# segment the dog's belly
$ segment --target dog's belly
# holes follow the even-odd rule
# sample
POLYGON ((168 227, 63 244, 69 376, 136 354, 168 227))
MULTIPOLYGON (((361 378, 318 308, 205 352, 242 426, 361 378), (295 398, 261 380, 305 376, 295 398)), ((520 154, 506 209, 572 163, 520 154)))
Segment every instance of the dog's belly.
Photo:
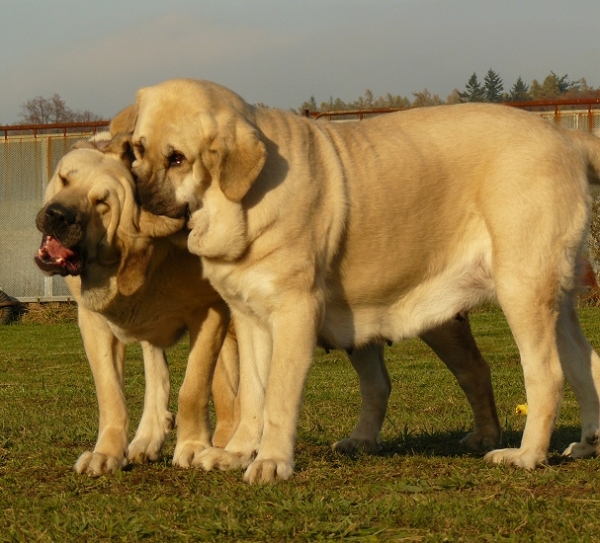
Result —
POLYGON ((397 341, 404 338, 413 337, 450 319, 460 312, 471 308, 487 300, 495 299, 494 286, 491 268, 491 251, 477 251, 461 262, 452 263, 441 272, 422 281, 415 282, 408 288, 387 298, 379 295, 369 296, 369 292, 362 292, 359 300, 342 297, 330 297, 327 303, 324 320, 319 335, 324 344, 346 349, 363 345, 373 341, 397 341))

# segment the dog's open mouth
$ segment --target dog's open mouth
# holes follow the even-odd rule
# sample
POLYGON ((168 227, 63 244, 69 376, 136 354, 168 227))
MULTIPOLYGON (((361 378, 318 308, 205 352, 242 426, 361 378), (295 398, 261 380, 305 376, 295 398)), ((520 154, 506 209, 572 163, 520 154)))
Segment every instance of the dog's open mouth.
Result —
POLYGON ((48 234, 44 234, 41 245, 35 257, 35 261, 39 268, 43 271, 50 274, 58 274, 62 276, 71 275, 77 275, 81 274, 82 268, 82 259, 80 254, 76 249, 63 246, 58 239, 53 236, 48 234))

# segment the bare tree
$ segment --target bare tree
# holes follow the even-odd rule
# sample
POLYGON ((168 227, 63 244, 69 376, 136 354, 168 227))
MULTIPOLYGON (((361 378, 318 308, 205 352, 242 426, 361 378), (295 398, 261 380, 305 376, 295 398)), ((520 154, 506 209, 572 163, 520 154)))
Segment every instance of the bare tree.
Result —
POLYGON ((29 100, 21 105, 20 124, 45 124, 75 122, 88 122, 102 120, 100 116, 88 110, 82 111, 73 110, 69 108, 59 94, 56 93, 48 98, 38 96, 29 100))

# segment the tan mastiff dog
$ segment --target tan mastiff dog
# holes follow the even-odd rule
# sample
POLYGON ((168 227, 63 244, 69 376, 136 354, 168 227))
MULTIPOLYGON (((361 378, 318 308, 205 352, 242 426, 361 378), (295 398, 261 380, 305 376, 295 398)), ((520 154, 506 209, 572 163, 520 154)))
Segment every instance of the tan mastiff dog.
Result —
POLYGON ((37 216, 36 224, 43 233, 43 240, 35 261, 45 273, 65 275, 69 287, 78 304, 79 325, 95 382, 100 413, 98 439, 93 451, 84 452, 75 465, 75 471, 93 476, 114 472, 132 461, 156 460, 175 419, 168 409, 170 383, 164 349, 174 344, 188 330, 190 334, 190 354, 184 382, 179 393, 179 410, 177 416, 177 442, 173 464, 188 467, 199 452, 213 444, 226 445, 236 423, 233 406, 237 389, 238 369, 237 344, 232 330, 227 335, 230 310, 202 275, 200 259, 175 244, 176 237, 163 237, 181 229, 181 221, 157 217, 142 211, 136 202, 132 177, 121 156, 97 150, 107 142, 84 143, 61 159, 47 188, 46 203, 37 216), (125 344, 140 340, 143 353, 146 384, 143 413, 135 437, 128 446, 128 418, 124 394, 125 344), (218 421, 212 443, 208 407, 210 388, 219 352, 213 392, 218 421))
MULTIPOLYGON (((354 123, 320 123, 285 112, 254 107, 226 88, 205 81, 173 80, 138 91, 136 103, 116 120, 111 131, 134 128, 132 139, 136 160, 132 165, 143 207, 157 214, 178 219, 190 215, 188 250, 202 256, 204 272, 233 310, 240 351, 241 422, 225 449, 208 449, 199 456, 204 468, 247 466, 244 478, 251 483, 290 478, 293 471, 293 445, 303 388, 317 341, 343 348, 358 348, 383 339, 396 340, 428 332, 485 300, 496 299, 505 314, 521 354, 529 413, 520 448, 493 450, 485 458, 531 469, 546 460, 550 438, 559 410, 565 375, 575 393, 582 411, 582 438, 564 452, 573 457, 592 455, 600 451, 600 361, 581 332, 574 306, 589 218, 589 183, 600 181, 600 140, 590 135, 564 130, 526 112, 498 105, 472 104, 415 109, 354 123)), ((382 372, 376 363, 370 367, 370 391, 381 390, 382 372)))

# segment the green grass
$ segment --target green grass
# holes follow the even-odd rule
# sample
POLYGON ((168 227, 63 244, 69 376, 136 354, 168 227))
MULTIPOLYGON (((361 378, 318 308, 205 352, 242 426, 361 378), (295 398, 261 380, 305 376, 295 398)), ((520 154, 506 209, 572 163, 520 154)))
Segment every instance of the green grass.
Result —
MULTIPOLYGON (((97 428, 97 408, 93 383, 75 323, 45 325, 25 322, 0 328, 0 541, 309 541, 332 540, 365 541, 598 541, 600 524, 598 519, 600 460, 565 461, 559 451, 579 437, 579 412, 568 388, 551 446, 549 465, 531 472, 484 463, 480 455, 463 451, 458 443, 471 424, 471 413, 460 390, 440 361, 418 340, 404 341, 387 350, 386 358, 394 386, 384 430, 385 448, 380 454, 345 457, 331 451, 330 444, 351 432, 360 404, 356 377, 343 352, 319 353, 308 380, 296 447, 296 473, 290 481, 267 486, 250 486, 242 482, 242 471, 207 473, 173 468, 169 462, 174 448, 174 434, 169 438, 159 463, 131 466, 117 475, 93 479, 73 473, 72 467, 81 452, 94 446, 97 428)), ((473 331, 491 366, 505 444, 518 445, 526 418, 515 414, 515 406, 526 401, 518 355, 501 313, 491 310, 472 314, 473 331)), ((130 348, 126 376, 133 434, 143 402, 143 372, 140 349, 130 348)), ((594 345, 600 346, 599 308, 584 308, 580 312, 585 332, 594 345)), ((186 346, 181 344, 170 352, 174 397, 183 377, 186 346)))

